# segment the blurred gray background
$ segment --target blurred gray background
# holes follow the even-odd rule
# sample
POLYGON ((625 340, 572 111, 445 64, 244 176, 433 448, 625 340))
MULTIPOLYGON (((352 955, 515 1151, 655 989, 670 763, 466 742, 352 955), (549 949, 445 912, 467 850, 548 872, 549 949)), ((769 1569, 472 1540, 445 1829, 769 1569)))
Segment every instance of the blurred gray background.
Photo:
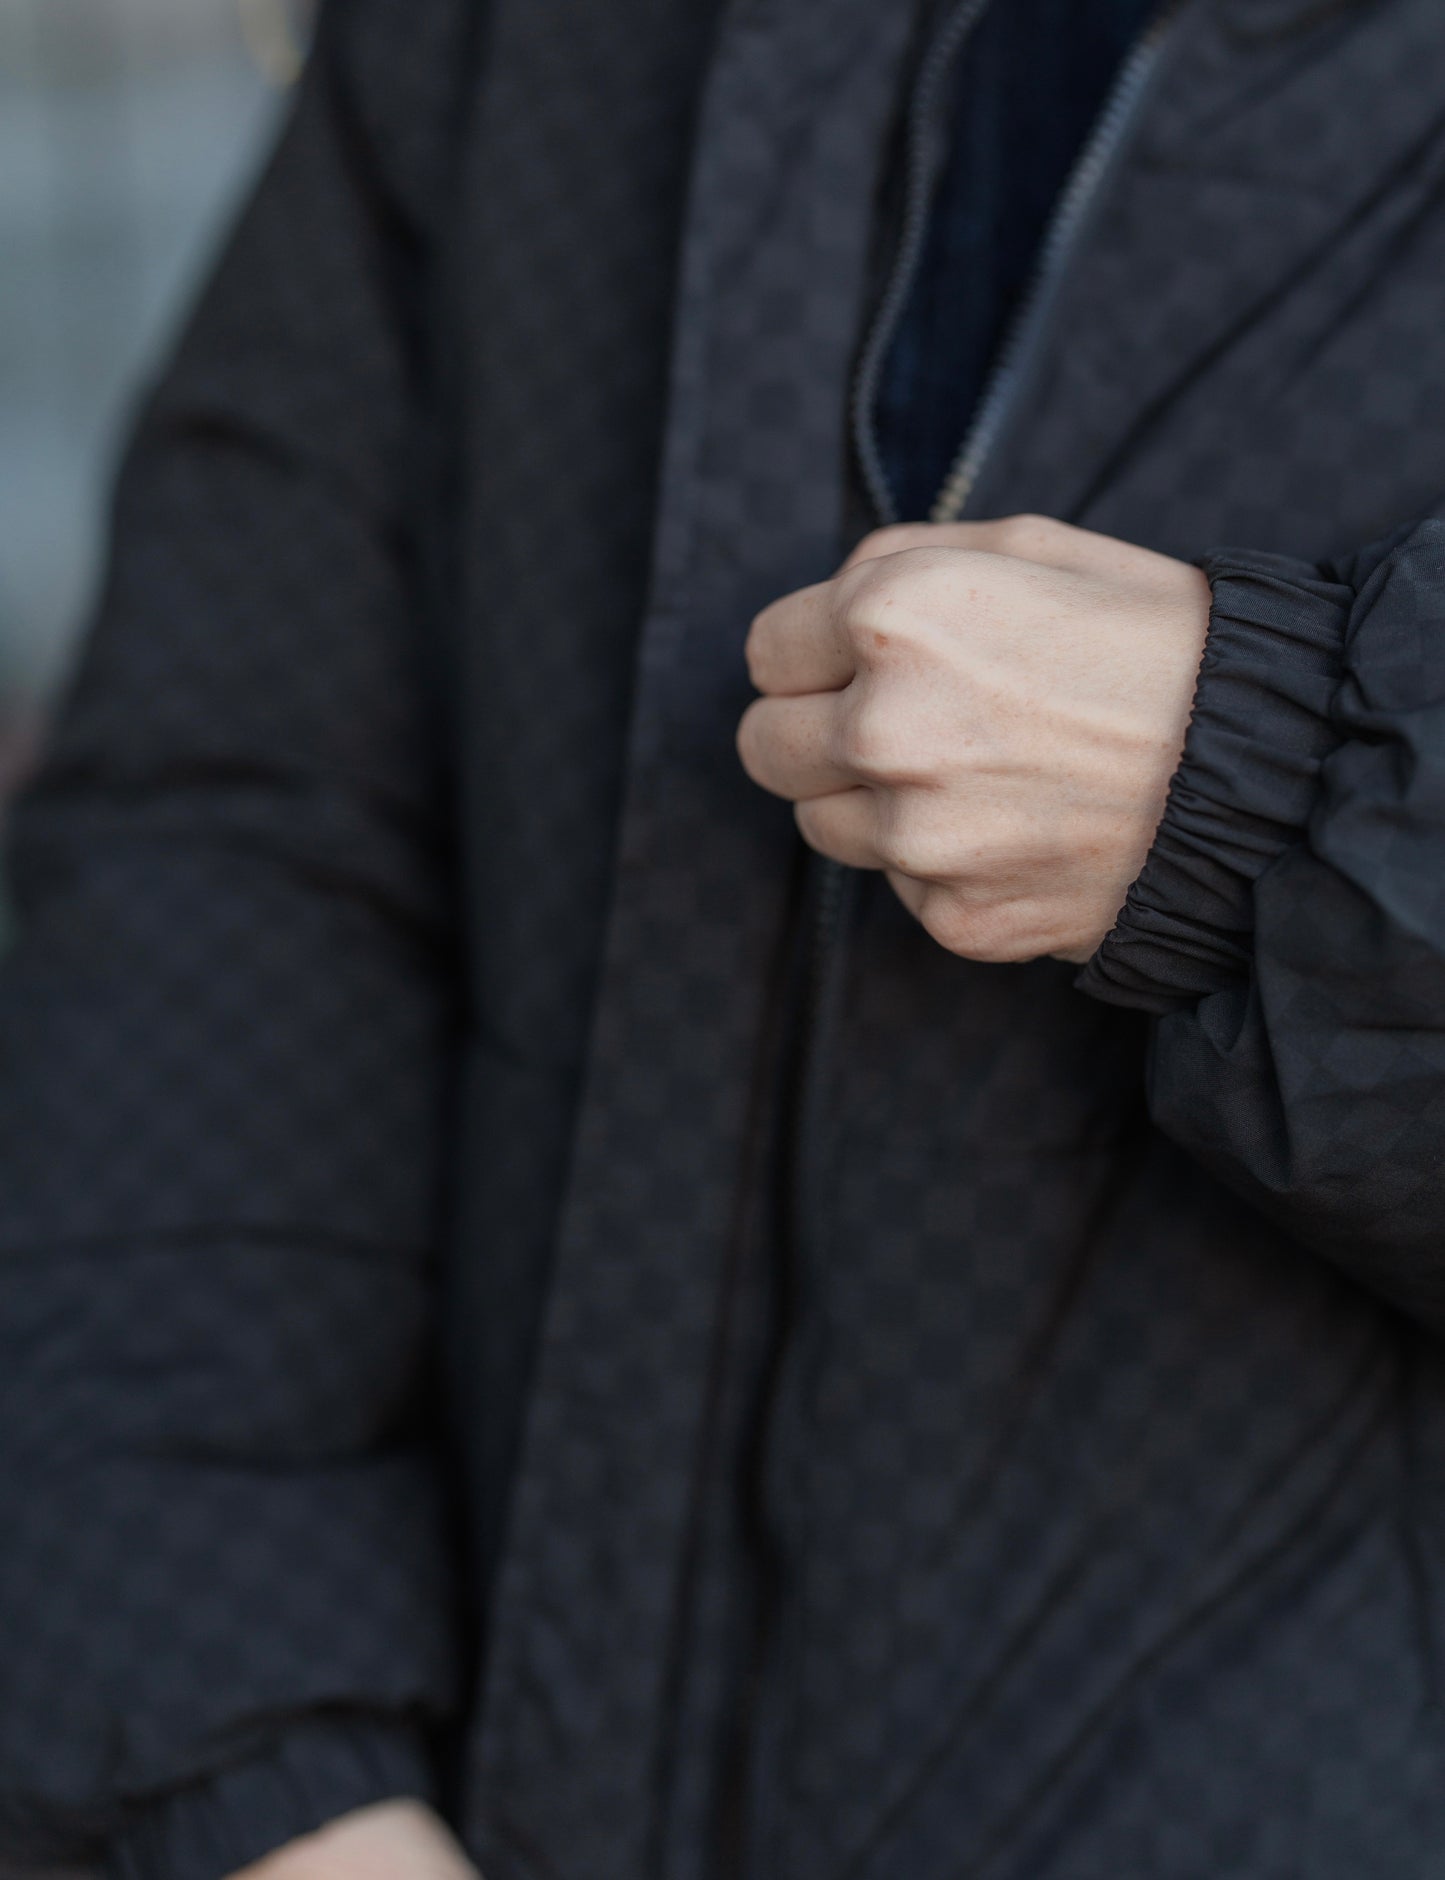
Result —
POLYGON ((47 698, 62 677, 96 579, 110 469, 125 417, 249 176, 253 173, 304 47, 307 0, 0 0, 0 801, 30 757, 47 698))

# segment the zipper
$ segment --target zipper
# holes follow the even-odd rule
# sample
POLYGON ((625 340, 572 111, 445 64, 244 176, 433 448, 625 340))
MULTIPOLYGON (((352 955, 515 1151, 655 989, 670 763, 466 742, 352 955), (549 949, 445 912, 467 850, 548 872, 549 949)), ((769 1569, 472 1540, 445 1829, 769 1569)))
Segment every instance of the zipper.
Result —
POLYGON ((784 1719, 778 1702, 766 1703, 763 1696, 784 1668, 795 1642, 780 1597, 779 1559, 801 1557, 803 1537, 795 1515, 802 1502, 788 1478, 801 1422, 809 1343, 808 1284, 817 1262, 816 1228, 825 1211, 821 1183, 826 1164, 818 1150, 825 1124, 826 1090, 822 1075, 828 1061, 828 1042, 842 996, 850 906, 856 883, 854 871, 814 855, 805 885, 805 906, 811 915, 799 971, 801 980, 791 1083, 792 1131, 784 1162, 780 1217, 785 1253, 779 1276, 777 1367, 768 1396, 761 1507, 772 1510, 774 1565, 771 1584, 762 1589, 755 1622, 747 1684, 750 1713, 744 1720, 737 1788, 732 1800, 738 1838, 723 1869, 729 1880, 776 1872, 776 1785, 766 1778, 783 1764, 784 1719))
MULTIPOLYGON (((971 423, 928 515, 932 524, 960 521, 1027 384, 1051 329, 1051 315, 1083 229, 1146 98, 1165 47, 1189 0, 1167 0, 1127 55, 1050 217, 1029 283, 988 374, 971 423)), ((959 0, 927 55, 918 81, 909 129, 905 206, 897 257, 864 344, 854 383, 851 413, 855 447, 866 489, 881 527, 901 519, 883 464, 874 417, 887 355, 912 292, 921 263, 945 128, 941 110, 946 80, 990 0, 959 0)), ((827 921, 841 898, 835 894, 819 896, 819 922, 827 921)), ((827 930, 815 942, 819 958, 827 954, 827 930)), ((826 864, 842 876, 841 864, 826 864)))
MULTIPOLYGON (((962 444, 929 514, 934 523, 960 520, 1028 382, 1051 328, 1051 315, 1085 222, 1137 117, 1171 30, 1190 0, 1169 0, 1129 52, 1049 220, 1029 286, 1006 334, 962 444)), ((907 134, 907 175, 897 256, 863 346, 853 388, 850 417, 860 470, 880 526, 899 520, 872 421, 887 354, 907 305, 922 258, 937 173, 946 146, 945 83, 990 0, 957 0, 926 55, 917 78, 907 134)), ((828 1047, 843 989, 846 937, 855 885, 854 871, 819 857, 809 887, 810 928, 797 1042, 794 1141, 789 1218, 794 1295, 802 1292, 817 1257, 813 1231, 823 1214, 824 1133, 828 1047)), ((734 1805, 742 1810, 757 1791, 747 1774, 779 1761, 779 1717, 755 1715, 734 1805)), ((723 1867, 737 1877, 744 1871, 750 1845, 761 1853, 764 1872, 770 1864, 773 1823, 756 1818, 723 1867)), ((755 1643, 752 1688, 756 1693, 787 1647, 765 1627, 755 1643)), ((786 1388, 775 1408, 785 1422, 796 1406, 786 1388)))
MULTIPOLYGON (((814 1235, 824 1157, 820 1154, 829 1020, 841 991, 845 934, 853 884, 849 870, 828 858, 810 857, 801 913, 806 924, 791 1084, 792 1130, 785 1170, 784 1257, 790 1306, 779 1308, 797 1336, 798 1297, 815 1262, 814 1235)), ((867 491, 881 518, 888 519, 893 503, 870 418, 891 339, 901 318, 922 256, 936 175, 945 151, 941 106, 945 83, 955 58, 990 0, 958 0, 928 49, 914 84, 906 135, 906 173, 898 252, 863 346, 854 380, 849 417, 867 491)), ((777 1706, 761 1699, 770 1677, 776 1676, 788 1644, 778 1633, 777 1588, 762 1593, 745 1677, 746 1705, 735 1771, 722 1811, 732 1836, 719 1864, 723 1880, 739 1880, 754 1867, 767 1874, 773 1865, 772 1786, 758 1775, 779 1765, 781 1721, 777 1706)), ((797 1416, 798 1354, 795 1350, 774 1384, 766 1415, 772 1456, 787 1462, 789 1428, 797 1416)), ((765 1463, 763 1501, 786 1528, 792 1499, 784 1482, 765 1463)))
POLYGON ((936 525, 960 520, 1013 410, 1050 326, 1050 316, 1084 224, 1135 121, 1170 34, 1188 0, 1168 0, 1125 59, 1094 128, 1065 185, 1048 225, 1029 287, 1003 341, 966 436, 931 509, 928 520, 936 525))
POLYGON ((881 524, 898 520, 895 500, 884 467, 873 418, 887 357, 917 277, 927 236, 935 184, 947 150, 945 101, 947 82, 961 51, 990 4, 990 0, 958 0, 929 47, 915 82, 906 137, 904 205, 896 256, 879 305, 868 328, 854 381, 851 415, 854 442, 865 486, 881 524))

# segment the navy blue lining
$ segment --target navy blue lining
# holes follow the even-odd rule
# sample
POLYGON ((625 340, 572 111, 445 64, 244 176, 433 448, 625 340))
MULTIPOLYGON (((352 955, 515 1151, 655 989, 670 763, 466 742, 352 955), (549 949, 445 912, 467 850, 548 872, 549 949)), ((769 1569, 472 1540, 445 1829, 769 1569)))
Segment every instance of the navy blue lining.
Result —
POLYGON ((1007 325, 1024 292, 1050 215, 1123 59, 1156 8, 1153 0, 995 0, 966 44, 955 80, 955 137, 939 186, 920 272, 887 360, 879 394, 876 430, 901 519, 925 518, 954 458, 1007 325))

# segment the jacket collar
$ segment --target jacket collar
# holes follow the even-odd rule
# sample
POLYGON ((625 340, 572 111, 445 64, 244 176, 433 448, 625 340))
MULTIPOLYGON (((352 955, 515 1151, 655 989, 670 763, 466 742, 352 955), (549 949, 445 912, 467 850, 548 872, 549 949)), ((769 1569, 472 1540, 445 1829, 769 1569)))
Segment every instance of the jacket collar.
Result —
POLYGON ((1378 4, 1378 0, 1216 0, 1218 15, 1228 30, 1240 39, 1255 42, 1270 40, 1313 29, 1365 7, 1378 4))

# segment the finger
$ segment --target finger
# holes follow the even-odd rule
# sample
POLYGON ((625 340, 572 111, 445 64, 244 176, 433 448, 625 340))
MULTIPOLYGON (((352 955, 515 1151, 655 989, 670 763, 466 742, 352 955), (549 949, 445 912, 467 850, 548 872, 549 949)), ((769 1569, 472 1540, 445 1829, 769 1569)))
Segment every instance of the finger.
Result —
POLYGON ((739 725, 737 747, 744 769, 753 781, 774 794, 795 802, 851 789, 857 781, 836 759, 841 694, 827 691, 796 697, 764 697, 751 704, 739 725))
POLYGON ((807 844, 821 855, 854 868, 873 870, 883 867, 876 844, 877 800, 874 791, 859 787, 799 803, 795 813, 798 828, 807 844))
POLYGON ((1121 578, 1148 579, 1151 573, 1162 574, 1176 568, 1171 559, 1118 539, 1043 516, 1023 514, 987 521, 941 525, 934 531, 939 546, 952 546, 1026 561, 1086 577, 1112 581, 1121 578))
POLYGON ((950 548, 999 555, 1089 577, 1112 579, 1124 574, 1147 578, 1151 563, 1160 575, 1176 566, 1169 558, 1102 534, 1039 515, 1021 514, 987 521, 893 526, 868 535, 856 548, 847 565, 920 548, 950 548))
POLYGON ((855 666, 850 647, 841 631, 834 584, 824 583, 792 593, 764 609, 753 622, 746 645, 746 657, 752 682, 759 691, 777 697, 837 691, 853 677, 855 666))
POLYGON ((928 884, 924 882, 903 874, 893 868, 885 872, 887 882, 906 910, 916 919, 922 919, 924 900, 928 890, 928 884))
POLYGON ((919 548, 955 545, 945 540, 947 530, 936 525, 919 523, 891 525, 872 532, 861 540, 848 557, 839 572, 844 573, 864 563, 919 548))
POLYGON ((941 525, 937 531, 938 545, 1009 557, 1080 574, 1096 574, 1100 569, 1102 559, 1093 545, 1107 539, 1046 517, 1020 515, 987 521, 941 525))

